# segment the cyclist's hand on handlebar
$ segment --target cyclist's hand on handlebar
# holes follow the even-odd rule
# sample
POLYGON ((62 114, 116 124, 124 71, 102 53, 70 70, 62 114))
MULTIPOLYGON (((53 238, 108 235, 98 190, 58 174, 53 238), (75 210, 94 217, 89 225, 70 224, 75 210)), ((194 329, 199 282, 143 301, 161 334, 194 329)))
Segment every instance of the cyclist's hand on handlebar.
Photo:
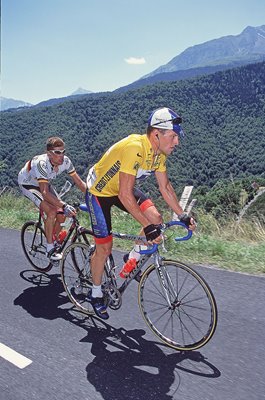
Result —
POLYGON ((196 227, 196 220, 192 217, 191 217, 187 214, 186 213, 182 213, 179 217, 180 222, 184 223, 190 230, 194 231, 196 227))
POLYGON ((146 240, 149 242, 160 243, 160 242, 162 238, 160 237, 161 233, 161 229, 160 229, 159 225, 150 224, 144 228, 144 232, 146 237, 146 240))
POLYGON ((63 211, 65 216, 69 217, 74 216, 76 215, 76 211, 74 207, 66 203, 63 206, 63 211))

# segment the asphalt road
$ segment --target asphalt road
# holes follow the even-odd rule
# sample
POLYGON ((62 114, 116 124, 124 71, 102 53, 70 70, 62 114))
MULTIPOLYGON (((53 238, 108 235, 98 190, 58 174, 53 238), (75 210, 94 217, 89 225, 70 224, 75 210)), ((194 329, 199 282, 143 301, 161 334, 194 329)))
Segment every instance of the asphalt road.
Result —
POLYGON ((124 295, 122 309, 110 312, 110 318, 106 323, 94 318, 86 318, 72 308, 63 290, 58 269, 52 269, 49 274, 40 274, 32 270, 21 249, 19 232, 14 230, 0 229, 1 281, 0 302, 1 306, 0 335, 0 342, 32 361, 26 368, 19 368, 11 362, 0 356, 0 400, 123 400, 132 399, 149 400, 153 399, 166 400, 174 399, 189 400, 265 400, 264 371, 265 367, 265 278, 200 267, 196 267, 209 283, 216 297, 219 313, 219 323, 215 334, 209 343, 198 351, 185 354, 177 352, 160 344, 146 326, 139 312, 137 302, 137 283, 133 281, 124 295))

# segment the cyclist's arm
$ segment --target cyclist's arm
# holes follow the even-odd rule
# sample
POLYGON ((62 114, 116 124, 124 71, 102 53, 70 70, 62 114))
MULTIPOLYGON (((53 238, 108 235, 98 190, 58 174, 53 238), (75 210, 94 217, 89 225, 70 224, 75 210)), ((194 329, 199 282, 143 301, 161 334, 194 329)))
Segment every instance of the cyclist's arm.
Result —
POLYGON ((155 174, 158 183, 159 189, 165 201, 168 205, 177 215, 181 215, 183 212, 183 210, 179 203, 178 199, 174 190, 169 180, 166 171, 162 172, 156 171, 155 174))
POLYGON ((86 191, 86 184, 80 177, 77 173, 78 172, 75 172, 71 174, 71 178, 72 178, 75 184, 81 191, 85 193, 86 191))
POLYGON ((119 176, 119 193, 118 197, 124 206, 133 217, 144 227, 148 226, 150 223, 140 209, 139 205, 137 203, 133 193, 134 188, 136 179, 134 175, 128 174, 120 171, 119 176))
POLYGON ((49 182, 43 181, 44 182, 39 182, 39 187, 41 192, 43 196, 44 201, 45 201, 55 206, 55 207, 62 208, 65 203, 54 195, 54 194, 50 192, 49 187, 49 182))

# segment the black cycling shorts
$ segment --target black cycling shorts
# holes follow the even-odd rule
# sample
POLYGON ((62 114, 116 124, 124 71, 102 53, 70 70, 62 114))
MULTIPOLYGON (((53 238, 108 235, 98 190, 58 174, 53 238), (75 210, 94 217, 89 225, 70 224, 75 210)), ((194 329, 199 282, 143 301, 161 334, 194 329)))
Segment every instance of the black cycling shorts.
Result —
MULTIPOLYGON (((112 240, 111 208, 114 205, 123 211, 128 212, 117 196, 108 197, 104 197, 96 196, 92 194, 87 191, 86 196, 86 204, 88 208, 90 216, 92 229, 94 234, 96 243, 106 243, 112 240)), ((134 196, 138 204, 143 212, 149 207, 154 205, 150 199, 140 190, 136 187, 134 190, 134 196)))

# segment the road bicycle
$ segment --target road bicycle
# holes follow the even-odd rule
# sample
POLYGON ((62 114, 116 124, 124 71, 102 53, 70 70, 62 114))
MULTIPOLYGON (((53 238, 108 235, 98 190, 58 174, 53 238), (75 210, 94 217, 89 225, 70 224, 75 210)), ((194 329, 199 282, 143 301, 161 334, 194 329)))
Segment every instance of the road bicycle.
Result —
MULTIPOLYGON (((21 232, 21 241, 22 247, 27 259, 34 268, 36 270, 40 272, 49 272, 53 266, 59 266, 59 262, 55 261, 49 260, 46 254, 46 239, 44 227, 44 216, 40 210, 36 221, 31 220, 26 222, 22 227, 21 232)), ((56 248, 58 252, 62 253, 69 242, 73 243, 77 241, 79 242, 83 242, 89 245, 92 232, 80 225, 78 220, 75 216, 68 219, 69 228, 68 229, 65 237, 61 243, 57 243, 56 248)), ((62 198, 70 189, 72 185, 68 180, 59 193, 59 197, 62 198)), ((78 212, 79 203, 72 204, 78 212)))
MULTIPOLYGON (((104 268, 102 287, 106 304, 111 310, 118 310, 122 304, 122 297, 129 284, 133 281, 138 282, 138 303, 143 319, 154 334, 166 345, 180 351, 188 351, 197 349, 205 345, 212 337, 215 331, 217 323, 217 308, 214 296, 210 288, 202 276, 191 267, 179 261, 171 260, 162 257, 159 250, 160 245, 155 244, 140 252, 141 257, 136 267, 125 280, 120 281, 117 265, 112 254, 107 259, 104 268)), ((61 266, 61 277, 67 295, 76 308, 86 314, 93 315, 93 310, 88 300, 89 295, 92 289, 92 279, 90 267, 90 262, 95 246, 82 243, 74 243, 67 247, 60 262, 61 266)), ((171 221, 160 226, 166 241, 171 239, 165 235, 176 234, 176 228, 186 228, 184 224, 178 221, 171 221)), ((113 233, 113 237, 123 239, 145 242, 145 237, 119 233, 113 233)), ((192 232, 188 230, 183 237, 175 237, 175 242, 184 241, 190 239, 192 232)), ((86 206, 80 208, 86 211, 86 206)))

